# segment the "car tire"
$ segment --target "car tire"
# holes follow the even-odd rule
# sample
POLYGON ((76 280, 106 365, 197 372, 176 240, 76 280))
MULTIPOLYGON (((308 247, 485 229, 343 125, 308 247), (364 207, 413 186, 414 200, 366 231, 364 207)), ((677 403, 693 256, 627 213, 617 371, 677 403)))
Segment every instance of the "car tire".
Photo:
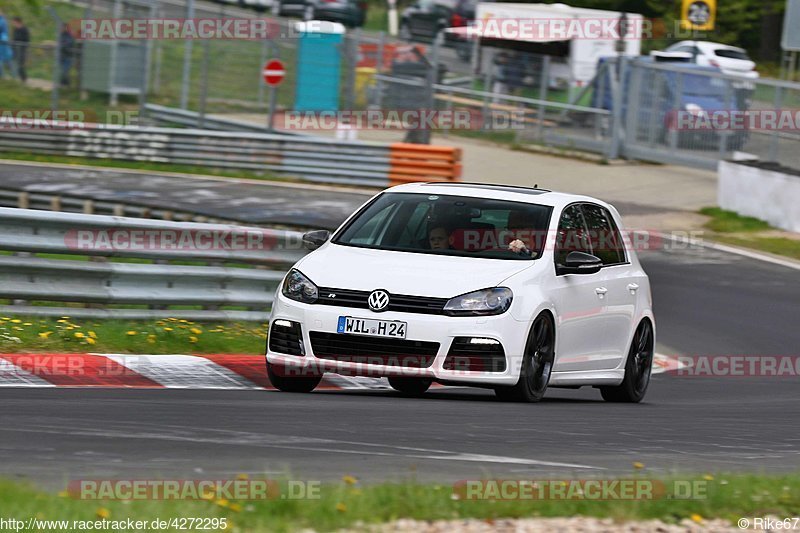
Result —
POLYGON ((624 379, 620 385, 599 387, 603 399, 609 402, 628 403, 638 403, 644 398, 650 381, 653 359, 654 347, 653 328, 649 320, 644 320, 638 326, 633 338, 626 362, 624 379))
POLYGON ((272 364, 267 361, 266 365, 268 377, 272 385, 277 389, 283 392, 307 393, 313 391, 321 381, 323 375, 301 376, 287 376, 285 371, 280 371, 276 365, 272 364))
POLYGON ((555 356, 555 326, 549 314, 541 314, 535 319, 528 336, 519 379, 516 385, 510 386, 496 387, 495 392, 498 398, 504 401, 527 402, 538 402, 544 397, 551 374, 555 356))
POLYGON ((432 383, 432 380, 419 378, 393 377, 389 377, 388 380, 391 387, 402 394, 409 396, 421 396, 428 390, 432 383))

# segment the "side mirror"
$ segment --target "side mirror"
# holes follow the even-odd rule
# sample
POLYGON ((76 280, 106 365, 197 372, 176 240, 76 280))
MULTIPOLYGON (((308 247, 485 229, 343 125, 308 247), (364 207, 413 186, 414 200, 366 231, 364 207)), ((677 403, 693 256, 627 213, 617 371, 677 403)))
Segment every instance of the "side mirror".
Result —
POLYGON ((302 240, 304 247, 309 250, 315 250, 327 242, 330 237, 330 232, 326 230, 317 230, 308 232, 303 235, 302 240))
POLYGON ((595 256, 587 253, 576 251, 572 251, 567 255, 565 264, 557 266, 558 274, 591 274, 596 273, 602 268, 602 260, 595 256))

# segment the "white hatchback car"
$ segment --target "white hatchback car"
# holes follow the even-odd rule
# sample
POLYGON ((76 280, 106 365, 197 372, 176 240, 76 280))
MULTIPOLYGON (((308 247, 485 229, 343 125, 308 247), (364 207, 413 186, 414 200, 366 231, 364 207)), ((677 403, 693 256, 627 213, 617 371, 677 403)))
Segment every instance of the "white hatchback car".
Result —
POLYGON ((699 65, 719 68, 724 74, 736 75, 751 79, 759 79, 759 73, 755 70, 756 64, 749 57, 744 49, 719 43, 704 41, 682 41, 667 47, 666 52, 679 52, 690 54, 691 61, 699 65))
POLYGON ((460 183, 423 183, 397 186, 376 195, 346 220, 332 236, 326 231, 307 232, 303 241, 314 251, 303 258, 288 273, 276 294, 272 309, 266 357, 268 375, 273 385, 283 391, 306 392, 314 389, 325 372, 388 377, 392 387, 405 394, 423 394, 433 382, 493 388, 502 400, 539 401, 548 387, 597 386, 607 401, 639 402, 649 385, 655 338, 655 330, 649 281, 620 226, 620 218, 614 207, 592 198, 523 187, 460 183))

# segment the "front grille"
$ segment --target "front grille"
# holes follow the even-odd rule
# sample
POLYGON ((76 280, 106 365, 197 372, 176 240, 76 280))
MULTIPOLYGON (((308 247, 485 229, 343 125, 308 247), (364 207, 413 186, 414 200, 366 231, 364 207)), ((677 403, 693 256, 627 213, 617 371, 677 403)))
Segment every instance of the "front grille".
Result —
POLYGON ((449 370, 480 372, 503 372, 506 368, 506 360, 502 344, 478 344, 470 343, 471 337, 455 337, 444 363, 443 368, 449 370))
POLYGON ((269 350, 274 352, 297 356, 305 356, 302 341, 302 335, 300 323, 295 322, 291 322, 291 326, 279 325, 286 320, 275 320, 271 326, 269 337, 269 350))
POLYGON ((439 343, 433 342, 383 338, 311 331, 310 334, 311 346, 314 354, 317 358, 365 364, 376 364, 409 368, 426 368, 431 366, 439 349, 439 343))
MULTIPOLYGON (((431 297, 390 294, 388 298, 390 302, 386 310, 400 312, 428 314, 443 314, 443 309, 448 299, 431 297)), ((328 288, 320 287, 317 304, 368 309, 367 299, 371 291, 363 291, 344 289, 328 288)))

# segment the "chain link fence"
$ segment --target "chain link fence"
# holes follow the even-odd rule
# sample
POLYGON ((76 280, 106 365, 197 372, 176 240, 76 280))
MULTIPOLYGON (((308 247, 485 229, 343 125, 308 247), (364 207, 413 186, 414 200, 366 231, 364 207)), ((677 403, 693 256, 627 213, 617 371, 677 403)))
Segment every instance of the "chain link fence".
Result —
MULTIPOLYGON (((721 158, 756 158, 800 169, 799 130, 783 127, 701 128, 680 124, 678 119, 687 114, 700 118, 721 111, 732 113, 790 112, 800 105, 800 83, 781 80, 743 79, 687 64, 659 63, 645 58, 601 59, 592 82, 577 84, 562 55, 528 52, 472 41, 446 40, 442 36, 429 43, 404 42, 383 33, 349 29, 341 35, 311 38, 296 27, 300 20, 279 18, 227 4, 203 5, 188 13, 186 5, 140 0, 94 0, 81 10, 81 18, 259 18, 269 23, 270 39, 224 39, 70 40, 61 34, 69 21, 56 18, 52 39, 28 46, 28 77, 51 82, 53 108, 59 107, 60 92, 76 90, 83 96, 106 98, 110 107, 121 102, 146 110, 145 103, 186 111, 179 125, 219 124, 249 124, 286 130, 290 112, 355 112, 430 111, 446 115, 463 111, 470 119, 464 128, 444 122, 432 129, 408 127, 383 121, 376 128, 398 129, 393 140, 427 143, 432 135, 467 135, 515 145, 536 144, 589 151, 608 158, 625 157, 713 168, 721 158), (286 66, 284 79, 275 89, 266 85, 261 71, 268 59, 278 59, 286 66)), ((304 133, 326 135, 323 131, 299 128, 304 133)), ((348 118, 340 118, 336 128, 347 125, 348 118)))

